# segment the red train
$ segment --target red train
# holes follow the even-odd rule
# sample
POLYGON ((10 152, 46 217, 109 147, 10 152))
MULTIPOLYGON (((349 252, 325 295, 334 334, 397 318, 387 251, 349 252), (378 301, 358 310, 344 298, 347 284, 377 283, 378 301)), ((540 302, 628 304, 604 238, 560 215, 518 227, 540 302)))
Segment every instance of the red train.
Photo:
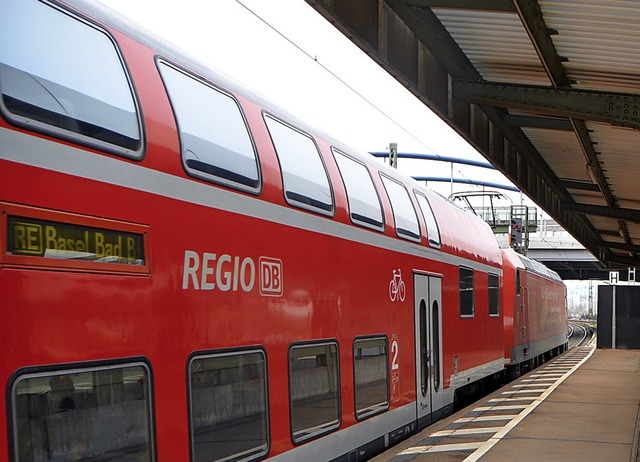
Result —
POLYGON ((520 255, 510 249, 502 249, 504 285, 503 289, 504 301, 504 332, 505 356, 508 360, 507 367, 508 375, 515 376, 566 350, 567 344, 567 315, 566 288, 557 274, 539 262, 520 255))
POLYGON ((457 393, 472 384, 566 348, 565 286, 551 273, 541 274, 536 264, 499 250, 490 228, 409 179, 304 124, 96 4, 88 1, 3 0, 0 57, 0 287, 3 321, 0 325, 0 379, 7 397, 0 404, 0 457, 13 461, 136 461, 363 460, 450 412, 457 393))

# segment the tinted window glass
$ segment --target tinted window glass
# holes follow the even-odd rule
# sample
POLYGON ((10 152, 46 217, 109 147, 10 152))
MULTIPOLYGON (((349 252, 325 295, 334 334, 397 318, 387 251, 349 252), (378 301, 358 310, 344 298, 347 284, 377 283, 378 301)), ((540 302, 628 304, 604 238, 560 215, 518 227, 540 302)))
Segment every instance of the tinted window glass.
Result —
POLYGON ((350 215, 353 222, 360 225, 381 230, 383 229, 383 217, 380 202, 374 185, 370 175, 365 165, 339 152, 334 150, 334 156, 338 165, 347 193, 349 205, 350 215))
POLYGON ((429 357, 427 321, 428 320, 427 311, 427 307, 425 300, 421 300, 419 308, 420 350, 420 358, 419 362, 420 368, 420 379, 421 393, 423 397, 427 396, 429 384, 429 376, 430 372, 429 367, 429 357))
POLYGON ((189 174, 210 181, 246 190, 258 191, 260 184, 256 154, 244 118, 236 101, 228 95, 163 62, 159 62, 159 67, 171 101, 179 129, 183 162, 189 174))
POLYGON ((440 248, 441 243, 440 240, 440 235, 436 220, 430 205, 428 201, 425 196, 420 193, 416 193, 416 198, 420 207, 427 228, 428 240, 431 247, 440 248))
POLYGON ((331 214, 333 210, 333 200, 328 177, 319 153, 314 142, 310 137, 266 115, 265 121, 269 130, 281 167, 286 200, 290 204, 326 214, 331 214))
POLYGON ((297 443, 319 436, 339 427, 340 423, 340 387, 338 369, 338 349, 335 343, 294 346, 290 349, 289 358, 290 402, 291 410, 291 425, 293 440, 297 443))
POLYGON ((432 308, 432 321, 433 339, 432 337, 433 345, 433 356, 432 356, 434 380, 434 388, 436 392, 440 390, 440 319, 439 306, 437 301, 433 301, 432 308))
POLYGON ((131 88, 115 45, 105 33, 55 8, 34 0, 3 0, 0 35, 0 81, 3 109, 10 120, 20 124, 28 124, 29 128, 43 131, 101 148, 110 148, 116 152, 130 156, 138 155, 141 147, 141 133, 131 88))
POLYGON ((356 340, 354 344, 354 364, 356 417, 361 419, 386 410, 389 404, 388 359, 387 338, 369 338, 356 340))
POLYGON ((189 370, 191 434, 192 453, 194 462, 250 460, 264 456, 268 450, 268 429, 266 367, 264 354, 260 351, 231 353, 195 358, 191 361, 189 370))
POLYGON ((498 275, 493 274, 489 274, 488 277, 489 288, 488 286, 489 294, 489 315, 495 316, 499 314, 499 279, 498 275))
POLYGON ((460 307, 460 316, 474 316, 474 273, 472 269, 460 267, 459 274, 460 307))
POLYGON ((401 237, 413 240, 420 240, 420 232, 417 218, 415 210, 405 187, 399 183, 384 176, 382 176, 383 183, 392 206, 396 229, 397 234, 401 237))
POLYGON ((26 374, 18 377, 12 388, 14 449, 19 462, 118 460, 154 461, 153 447, 149 374, 145 364, 132 364, 99 368, 64 370, 44 374, 26 374))

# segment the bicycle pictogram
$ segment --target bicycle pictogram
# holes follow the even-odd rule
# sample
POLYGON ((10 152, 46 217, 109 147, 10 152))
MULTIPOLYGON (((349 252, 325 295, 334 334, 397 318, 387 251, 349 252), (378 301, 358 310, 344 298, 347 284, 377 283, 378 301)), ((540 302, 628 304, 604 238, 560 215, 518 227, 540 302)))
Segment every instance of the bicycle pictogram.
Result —
POLYGON ((393 270, 393 276, 391 281, 389 285, 389 292, 390 300, 393 302, 397 300, 404 301, 406 296, 406 289, 405 284, 401 276, 401 270, 399 269, 397 270, 393 270))

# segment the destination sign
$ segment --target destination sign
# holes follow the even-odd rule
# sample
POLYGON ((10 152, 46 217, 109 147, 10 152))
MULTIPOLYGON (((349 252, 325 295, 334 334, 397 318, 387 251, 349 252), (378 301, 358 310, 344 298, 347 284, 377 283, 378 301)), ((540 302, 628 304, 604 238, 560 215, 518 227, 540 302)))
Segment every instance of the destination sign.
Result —
POLYGON ((80 260, 103 263, 116 263, 134 265, 146 265, 143 234, 52 221, 8 215, 7 220, 8 230, 7 255, 31 256, 55 259, 80 260))

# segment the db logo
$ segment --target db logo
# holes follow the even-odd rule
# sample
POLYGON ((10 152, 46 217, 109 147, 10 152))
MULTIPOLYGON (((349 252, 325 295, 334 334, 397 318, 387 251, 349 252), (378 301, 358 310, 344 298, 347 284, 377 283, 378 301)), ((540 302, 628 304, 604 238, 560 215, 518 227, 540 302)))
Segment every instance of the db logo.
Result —
POLYGON ((278 297, 283 295, 283 283, 282 260, 268 257, 259 257, 260 279, 260 294, 264 296, 271 296, 278 297))

